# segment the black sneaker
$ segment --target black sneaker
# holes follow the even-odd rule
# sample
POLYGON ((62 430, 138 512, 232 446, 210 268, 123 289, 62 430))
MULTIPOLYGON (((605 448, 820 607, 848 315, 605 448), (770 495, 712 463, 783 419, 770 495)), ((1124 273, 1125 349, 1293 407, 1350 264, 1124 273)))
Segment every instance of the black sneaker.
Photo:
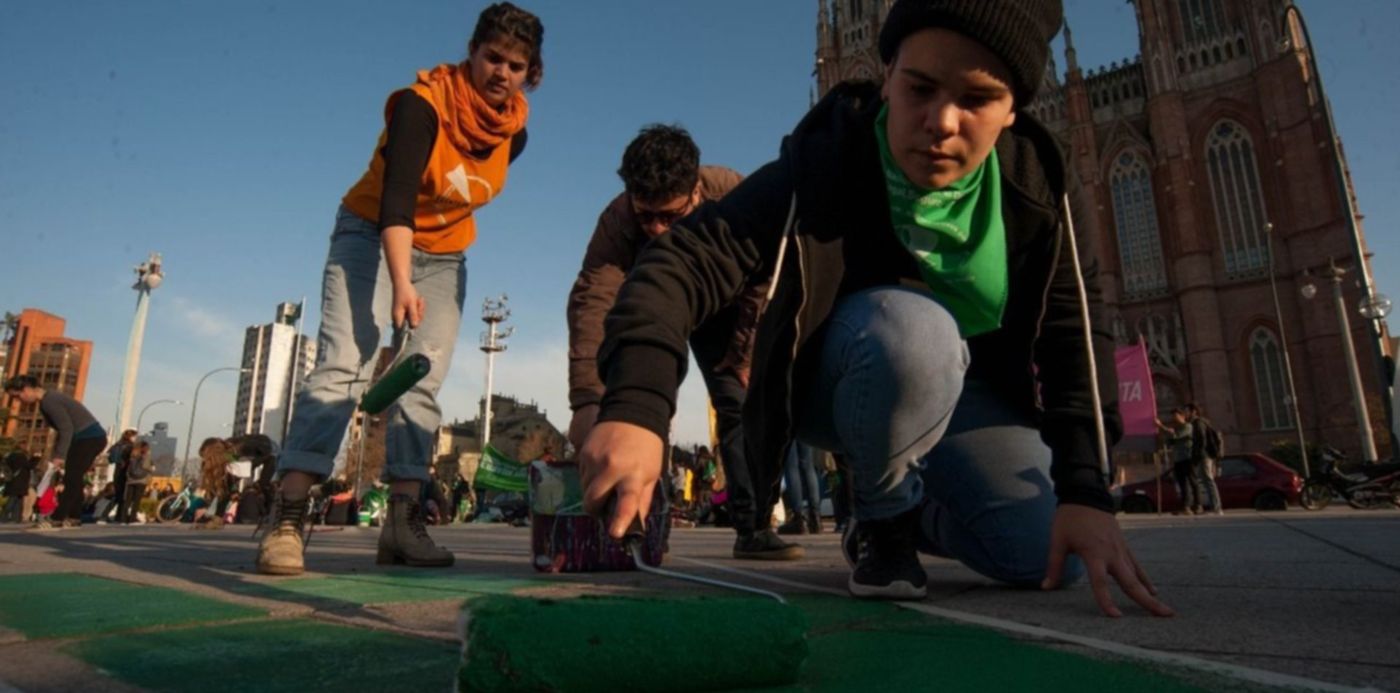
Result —
POLYGON ((788 561, 801 559, 806 553, 801 545, 786 542, 770 529, 766 529, 748 533, 742 533, 737 537, 733 550, 734 559, 753 560, 788 561))
POLYGON ((918 600, 927 596, 927 576, 918 558, 917 546, 919 511, 915 509, 890 519, 850 523, 842 543, 843 552, 854 565, 847 588, 854 597, 873 599, 918 600))

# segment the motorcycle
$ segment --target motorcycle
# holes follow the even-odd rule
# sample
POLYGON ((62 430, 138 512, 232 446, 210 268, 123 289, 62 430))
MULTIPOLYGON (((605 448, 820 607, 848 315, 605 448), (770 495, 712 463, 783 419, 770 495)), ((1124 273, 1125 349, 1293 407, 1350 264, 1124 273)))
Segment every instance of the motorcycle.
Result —
POLYGON ((1346 456, 1334 448, 1324 447, 1321 457, 1322 469, 1304 484, 1300 497, 1300 503, 1306 510, 1320 510, 1328 506, 1334 497, 1339 496, 1353 508, 1362 509, 1374 509, 1390 506, 1400 507, 1400 463, 1361 465, 1346 465, 1346 456))

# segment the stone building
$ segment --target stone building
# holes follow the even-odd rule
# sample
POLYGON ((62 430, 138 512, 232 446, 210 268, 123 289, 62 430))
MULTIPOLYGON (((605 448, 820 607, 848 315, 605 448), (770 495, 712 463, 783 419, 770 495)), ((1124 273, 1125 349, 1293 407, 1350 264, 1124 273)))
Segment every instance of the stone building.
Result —
MULTIPOLYGON (((1310 442, 1324 442, 1357 454, 1360 444, 1333 285, 1322 276, 1332 260, 1349 271, 1341 285, 1367 405, 1381 455, 1389 453, 1387 370, 1389 338, 1383 321, 1369 322, 1355 310, 1365 297, 1358 285, 1358 246, 1365 255, 1364 235, 1354 239, 1346 219, 1355 202, 1349 174, 1336 175, 1331 132, 1301 29, 1285 14, 1286 0, 1133 0, 1141 55, 1086 71, 1078 64, 1072 31, 1065 26, 1064 74, 1050 61, 1041 95, 1027 110, 1058 134, 1071 167, 1086 186, 1094 213, 1076 224, 1095 232, 1108 318, 1120 344, 1146 341, 1160 410, 1189 401, 1199 401, 1236 451, 1261 450, 1292 439, 1293 417, 1283 356, 1286 337, 1303 426, 1310 442), (1270 277, 1276 280, 1281 308, 1275 312, 1270 277)), ((818 0, 816 74, 821 93, 843 79, 880 78, 877 33, 892 0, 818 0)))

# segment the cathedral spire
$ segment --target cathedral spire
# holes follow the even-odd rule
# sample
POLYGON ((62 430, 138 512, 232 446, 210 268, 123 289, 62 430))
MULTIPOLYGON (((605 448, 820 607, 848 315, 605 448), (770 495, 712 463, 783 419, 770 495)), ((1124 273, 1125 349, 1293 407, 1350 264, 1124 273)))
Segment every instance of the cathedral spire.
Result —
POLYGON ((1074 47, 1071 28, 1066 19, 1064 26, 1064 31, 1065 53, 1068 73, 1078 73, 1080 68, 1077 59, 1077 52, 1074 47))

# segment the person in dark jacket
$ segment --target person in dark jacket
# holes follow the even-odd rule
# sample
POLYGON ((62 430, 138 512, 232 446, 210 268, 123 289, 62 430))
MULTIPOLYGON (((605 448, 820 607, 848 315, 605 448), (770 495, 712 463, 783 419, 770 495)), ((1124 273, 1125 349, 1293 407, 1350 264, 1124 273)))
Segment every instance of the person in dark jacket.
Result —
POLYGON ((952 557, 985 575, 1014 585, 1050 589, 1086 570, 1101 610, 1117 617, 1109 586, 1112 577, 1132 599, 1156 615, 1171 615, 1126 544, 1114 517, 1105 477, 1107 446, 1121 434, 1112 369, 1112 340, 1102 319, 1093 239, 1077 239, 1069 204, 1073 184, 1054 138, 1025 112, 1043 76, 1050 40, 1063 22, 1059 0, 896 0, 878 40, 886 69, 884 86, 845 83, 824 97, 785 140, 778 160, 759 169, 723 200, 703 206, 642 252, 608 318, 599 364, 607 386, 596 426, 581 451, 588 511, 600 514, 617 497, 608 531, 619 538, 648 504, 660 471, 661 443, 684 371, 686 334, 735 297, 753 276, 769 276, 773 285, 758 329, 744 423, 751 456, 776 461, 790 436, 842 455, 850 469, 855 515, 846 554, 853 566, 847 588, 857 597, 922 599, 928 583, 917 552, 952 557))
POLYGON ((32 473, 39 460, 22 450, 15 450, 5 457, 5 464, 9 471, 10 475, 2 492, 7 499, 4 516, 0 521, 20 523, 27 519, 27 506, 33 504, 28 499, 32 492, 32 473))
POLYGON ((24 404, 38 404, 40 412, 48 426, 56 431, 56 437, 51 464, 63 470, 64 489, 52 514, 35 525, 36 531, 80 527, 84 501, 84 478, 96 457, 106 448, 107 440, 106 432, 87 408, 67 394, 43 388, 37 379, 26 374, 10 378, 4 386, 5 393, 20 400, 24 404))
MULTIPOLYGON (((619 172, 626 190, 612 200, 601 214, 568 301, 570 404, 574 412, 569 429, 569 441, 579 449, 596 418, 605 387, 597 371, 597 352, 603 337, 604 317, 611 308, 620 287, 646 243, 668 231, 671 225, 704 201, 721 199, 743 179, 731 169, 700 165, 700 151, 686 130, 677 126, 650 125, 627 145, 619 172)), ((729 506, 737 536, 732 552, 733 558, 753 560, 794 560, 803 556, 803 547, 783 541, 772 529, 773 488, 779 477, 764 473, 765 466, 745 455, 741 417, 749 377, 753 335, 767 288, 760 284, 749 287, 738 301, 720 311, 695 330, 689 339, 716 414, 720 459, 729 483, 729 506)))
POLYGON ((121 513, 118 517, 124 524, 131 524, 137 520, 141 500, 145 495, 147 485, 155 470, 155 465, 151 455, 150 442, 142 440, 134 443, 127 455, 127 463, 126 482, 121 513))

